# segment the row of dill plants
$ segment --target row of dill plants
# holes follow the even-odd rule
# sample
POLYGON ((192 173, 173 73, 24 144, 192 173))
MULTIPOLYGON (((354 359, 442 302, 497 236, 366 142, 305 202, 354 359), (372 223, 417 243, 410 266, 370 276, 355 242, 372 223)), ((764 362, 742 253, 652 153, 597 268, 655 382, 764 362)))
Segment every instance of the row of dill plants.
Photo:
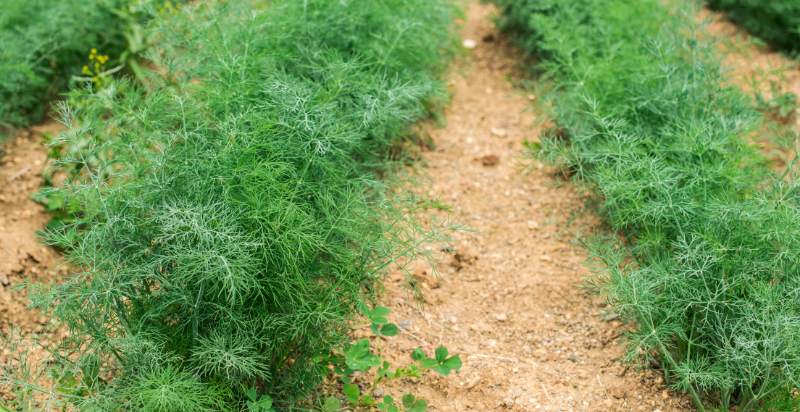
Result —
POLYGON ((131 58, 146 47, 147 41, 141 34, 141 24, 155 15, 171 8, 171 3, 159 0, 3 0, 0 12, 0 132, 7 132, 16 127, 23 127, 42 120, 48 114, 50 101, 73 84, 91 80, 103 72, 133 68, 131 58))
POLYGON ((719 64, 695 20, 696 9, 667 8, 661 0, 577 0, 568 2, 545 0, 497 0, 503 14, 498 24, 515 38, 518 45, 534 58, 532 73, 543 82, 555 125, 532 149, 578 183, 592 189, 600 212, 616 235, 590 244, 602 264, 598 283, 623 319, 631 323, 629 357, 661 368, 670 387, 689 393, 697 408, 738 406, 738 410, 792 410, 797 407, 792 395, 800 380, 800 189, 791 170, 782 175, 773 174, 758 151, 747 143, 761 119, 749 98, 726 84, 719 64))
POLYGON ((792 0, 707 0, 708 4, 714 9, 725 12, 727 17, 739 24, 751 33, 777 48, 796 53, 800 52, 800 1, 792 0))
POLYGON ((328 374, 331 350, 345 343, 357 305, 374 290, 384 268, 410 247, 402 233, 412 229, 392 201, 385 177, 390 175, 399 144, 412 133, 411 125, 447 100, 439 77, 453 48, 453 6, 446 0, 250 0, 194 2, 153 19, 145 31, 154 40, 139 80, 106 80, 101 87, 72 92, 63 112, 68 129, 54 144, 59 154, 58 171, 68 176, 65 186, 44 191, 42 200, 60 213, 45 235, 48 242, 63 250, 76 271, 63 285, 40 291, 34 301, 68 327, 71 336, 56 352, 60 360, 49 372, 57 378, 57 400, 80 410, 209 411, 246 410, 248 398, 269 396, 277 410, 314 408, 313 393, 328 374))

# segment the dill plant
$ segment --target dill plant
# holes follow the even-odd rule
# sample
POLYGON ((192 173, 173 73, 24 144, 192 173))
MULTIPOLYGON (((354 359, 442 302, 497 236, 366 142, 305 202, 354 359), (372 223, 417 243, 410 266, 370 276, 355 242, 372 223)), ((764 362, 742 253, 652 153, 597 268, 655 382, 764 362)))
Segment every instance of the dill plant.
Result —
POLYGON ((800 52, 800 2, 791 0, 708 0, 708 4, 713 8, 725 12, 730 19, 744 27, 748 31, 761 38, 775 47, 795 53, 800 52))
POLYGON ((79 271, 62 285, 43 292, 37 301, 69 326, 72 336, 62 349, 67 400, 85 410, 121 409, 167 411, 241 410, 254 393, 269 395, 279 409, 290 409, 313 390, 327 374, 329 353, 347 341, 348 323, 364 295, 380 277, 382 267, 398 256, 397 215, 379 178, 389 169, 391 149, 408 135, 410 124, 426 115, 445 94, 438 79, 452 42, 452 4, 443 0, 276 0, 272 1, 198 2, 154 20, 147 30, 157 45, 148 52, 150 70, 143 81, 114 80, 97 92, 74 92, 64 110, 70 129, 59 138, 65 154, 59 165, 72 176, 64 187, 45 194, 68 214, 46 234, 49 242, 61 248, 79 271))
POLYGON ((538 153, 596 192, 600 211, 612 228, 625 236, 624 247, 612 240, 599 243, 595 253, 605 263, 604 290, 623 318, 637 326, 630 334, 630 357, 661 364, 667 381, 675 388, 688 392, 702 411, 706 405, 739 406, 740 410, 797 408, 790 393, 800 382, 800 214, 797 181, 789 170, 785 176, 773 176, 761 155, 745 141, 760 117, 742 92, 723 85, 723 75, 710 47, 699 38, 692 13, 666 9, 659 1, 582 0, 569 2, 542 0, 497 0, 502 9, 501 27, 511 33, 521 47, 542 60, 535 68, 552 90, 549 101, 558 130, 543 137, 538 153))

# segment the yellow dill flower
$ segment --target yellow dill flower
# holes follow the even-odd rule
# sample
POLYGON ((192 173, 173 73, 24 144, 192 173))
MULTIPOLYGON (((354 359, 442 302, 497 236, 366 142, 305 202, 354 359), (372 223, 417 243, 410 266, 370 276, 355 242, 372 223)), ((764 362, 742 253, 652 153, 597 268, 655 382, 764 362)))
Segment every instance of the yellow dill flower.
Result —
POLYGON ((92 48, 88 56, 89 64, 83 66, 82 71, 83 74, 90 77, 95 86, 99 88, 104 86, 105 82, 105 75, 103 71, 105 65, 110 59, 108 55, 100 54, 96 48, 92 48))
POLYGON ((158 11, 165 14, 168 13, 173 13, 177 10, 171 1, 166 1, 160 6, 158 11))

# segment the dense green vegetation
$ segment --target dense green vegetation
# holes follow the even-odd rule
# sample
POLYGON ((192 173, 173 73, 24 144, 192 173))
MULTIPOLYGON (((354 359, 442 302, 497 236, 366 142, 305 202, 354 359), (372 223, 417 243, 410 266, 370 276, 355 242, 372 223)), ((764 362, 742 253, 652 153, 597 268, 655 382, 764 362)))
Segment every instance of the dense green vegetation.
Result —
POLYGON ((88 62, 87 56, 91 47, 98 47, 103 50, 110 48, 120 48, 122 41, 121 34, 108 29, 114 22, 111 11, 96 1, 72 1, 54 2, 43 0, 11 0, 3 3, 3 12, 0 16, 0 101, 0 124, 7 127, 24 125, 41 118, 46 110, 46 99, 62 89, 71 75, 80 73, 82 66, 88 62))
POLYGON ((148 52, 149 63, 139 82, 106 79, 98 90, 73 92, 65 112, 70 128, 60 139, 61 169, 71 176, 65 187, 45 194, 49 206, 67 213, 46 235, 82 271, 40 297, 39 305, 52 310, 72 331, 63 349, 62 393, 82 410, 200 411, 244 409, 247 400, 268 394, 281 411, 307 397, 329 372, 327 355, 347 340, 348 324, 359 302, 398 251, 394 212, 379 176, 387 171, 388 158, 414 122, 445 96, 438 78, 451 45, 452 5, 446 0, 256 0, 198 2, 154 19, 147 30, 156 45, 148 52))
POLYGON ((800 52, 800 1, 792 0, 708 0, 709 5, 713 8, 725 12, 730 19, 740 24, 747 30, 778 48, 795 52, 800 52))
POLYGON ((126 59, 125 53, 136 53, 144 46, 142 38, 137 35, 138 25, 165 8, 165 1, 149 0, 3 0, 0 16, 0 130, 28 125, 42 119, 49 109, 48 101, 64 90, 73 76, 93 77, 98 70, 105 71, 124 63, 126 59), (97 51, 96 56, 102 56, 101 63, 89 58, 92 48, 97 51))
POLYGON ((691 394, 697 406, 738 404, 742 410, 764 409, 791 410, 789 393, 800 381, 800 227, 799 188, 792 175, 774 177, 757 151, 746 144, 746 136, 760 119, 743 94, 724 85, 717 62, 693 23, 693 11, 667 10, 660 1, 579 0, 567 2, 552 0, 497 0, 504 13, 499 25, 513 34, 522 48, 541 59, 535 71, 552 86, 551 104, 557 129, 545 137, 536 151, 580 182, 594 189, 604 217, 615 231, 625 234, 625 248, 611 240, 599 246, 598 255, 606 264, 605 290, 621 316, 637 326, 630 336, 630 355, 661 365, 670 385, 691 394))

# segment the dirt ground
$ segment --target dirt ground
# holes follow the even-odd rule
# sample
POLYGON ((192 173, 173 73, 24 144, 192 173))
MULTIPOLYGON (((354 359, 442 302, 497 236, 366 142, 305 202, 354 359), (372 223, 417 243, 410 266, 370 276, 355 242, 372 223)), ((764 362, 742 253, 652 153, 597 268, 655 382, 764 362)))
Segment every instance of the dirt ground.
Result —
MULTIPOLYGON (((6 338, 12 335, 23 340, 21 350, 30 346, 32 359, 41 357, 42 353, 36 354, 38 345, 31 345, 32 339, 37 336, 44 345, 62 336, 55 332, 49 318, 28 308, 29 301, 27 292, 20 289, 24 282, 48 283, 56 281, 66 275, 66 268, 56 251, 40 243, 36 233, 46 225, 49 218, 41 205, 32 200, 32 195, 41 187, 42 175, 47 159, 46 148, 41 141, 44 133, 57 133, 60 128, 57 124, 46 124, 19 133, 3 145, 5 153, 0 159, 0 337, 6 338)), ((20 353, 13 353, 5 341, 0 341, 0 366, 8 366, 20 353)), ((8 392, 0 394, 9 397, 8 392)))
POLYGON ((450 243, 436 246, 448 253, 437 266, 438 277, 424 261, 411 266, 413 276, 421 287, 425 301, 421 306, 409 292, 403 271, 391 274, 383 303, 392 309, 392 317, 405 333, 384 343, 386 357, 403 361, 419 345, 429 352, 442 343, 465 362, 460 374, 448 377, 428 376, 422 384, 390 389, 415 393, 430 401, 430 411, 681 411, 691 409, 689 401, 668 391, 658 372, 627 369, 620 359, 624 354, 622 327, 599 298, 583 288, 589 271, 584 265, 587 253, 574 242, 578 231, 588 232, 598 219, 582 210, 583 198, 573 185, 560 181, 552 172, 524 157, 523 140, 537 140, 541 116, 532 110, 531 97, 513 87, 515 55, 493 26, 494 7, 473 1, 467 11, 462 37, 478 43, 450 77, 453 99, 445 114, 447 127, 430 129, 437 150, 424 154, 427 178, 423 195, 443 202, 452 208, 452 213, 437 211, 434 218, 464 224, 472 230, 456 232, 450 243))
POLYGON ((33 194, 42 186, 42 175, 47 159, 46 147, 41 142, 43 133, 57 133, 61 128, 55 123, 39 126, 19 133, 5 145, 6 155, 0 158, 0 255, 0 328, 5 333, 11 325, 28 331, 37 331, 47 320, 27 310, 27 294, 17 290, 19 284, 26 280, 32 282, 47 283, 57 280, 66 273, 66 267, 62 264, 58 253, 40 242, 37 232, 43 228, 50 219, 43 207, 32 199, 33 194))

